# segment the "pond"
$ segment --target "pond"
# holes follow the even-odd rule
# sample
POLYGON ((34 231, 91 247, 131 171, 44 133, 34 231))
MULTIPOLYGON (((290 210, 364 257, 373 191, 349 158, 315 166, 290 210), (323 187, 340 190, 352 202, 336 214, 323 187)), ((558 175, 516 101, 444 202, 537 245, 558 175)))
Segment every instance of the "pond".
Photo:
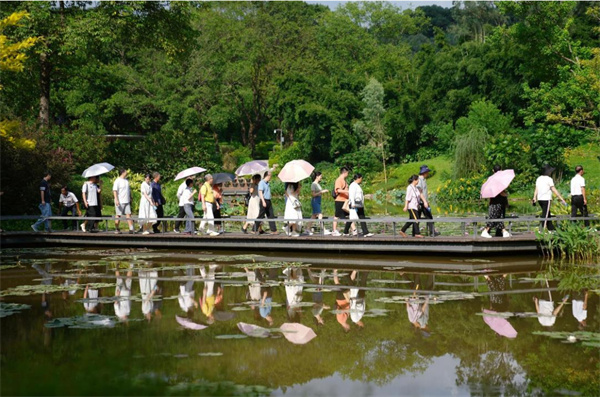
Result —
POLYGON ((240 253, 184 252, 118 249, 2 249, 0 308, 2 395, 374 395, 476 395, 569 394, 596 395, 600 389, 600 315, 598 290, 559 292, 554 281, 541 278, 541 263, 537 257, 514 258, 362 257, 268 254, 263 256, 240 253))

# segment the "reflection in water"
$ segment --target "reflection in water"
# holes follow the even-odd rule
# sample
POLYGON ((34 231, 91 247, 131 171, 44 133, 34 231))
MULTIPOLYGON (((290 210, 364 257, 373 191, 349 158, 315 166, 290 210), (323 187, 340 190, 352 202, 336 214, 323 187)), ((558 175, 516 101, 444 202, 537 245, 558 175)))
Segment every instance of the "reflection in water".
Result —
POLYGON ((545 327, 551 327, 556 323, 556 318, 562 310, 564 305, 567 301, 569 297, 568 295, 564 297, 558 307, 555 308, 554 302, 552 298, 552 292, 551 292, 548 280, 545 280, 547 287, 547 292, 542 294, 542 296, 533 298, 534 303, 536 311, 538 314, 538 320, 541 325, 545 327), (547 294, 548 300, 544 299, 545 298, 541 297, 547 294))
MULTIPOLYGON (((141 270, 134 265, 121 269, 91 261, 83 267, 67 260, 35 263, 22 274, 16 269, 2 272, 3 282, 28 286, 35 296, 3 295, 2 301, 35 304, 36 308, 2 319, 2 393, 39 395, 51 390, 56 394, 168 394, 201 378, 211 382, 232 381, 246 386, 259 385, 294 395, 384 395, 409 394, 431 395, 502 394, 556 394, 557 387, 590 395, 598 390, 600 375, 597 348, 582 346, 577 329, 598 334, 598 295, 594 290, 571 292, 571 313, 565 314, 564 304, 553 304, 557 293, 551 281, 540 294, 534 267, 514 269, 481 262, 481 271, 469 273, 427 272, 404 265, 404 269, 327 268, 315 265, 305 267, 249 264, 245 258, 220 267, 216 259, 190 262, 189 258, 172 268, 160 258, 146 258, 141 270), (219 339, 215 336, 244 336, 237 323, 270 328, 267 338, 219 339), (301 324, 296 328, 318 335, 303 346, 292 346, 288 340, 303 336, 296 332, 280 333, 284 323, 301 324), (548 318, 552 321, 552 334, 575 334, 578 342, 568 343, 534 334, 548 318), (103 328, 111 312, 99 317, 103 303, 111 303, 118 321, 110 331, 103 328), (505 338, 500 325, 508 324, 518 331, 518 338, 505 338), (171 319, 181 316, 177 321, 164 321, 153 327, 145 320, 160 318, 163 313, 171 319), (21 379, 24 367, 28 378, 40 379, 45 391, 21 379), (551 309, 539 308, 533 313, 533 298, 552 303, 551 309), (53 349, 40 349, 40 318, 44 318, 44 343, 53 349), (139 278, 140 296, 134 281, 136 274, 139 278), (85 385, 103 385, 94 391, 85 385), (131 301, 141 300, 141 305, 131 305, 131 301), (99 354, 92 346, 103 346, 99 354), (94 369, 103 368, 101 377, 94 369), (51 369, 52 377, 44 376, 51 369)), ((218 387, 204 394, 218 394, 218 387)))

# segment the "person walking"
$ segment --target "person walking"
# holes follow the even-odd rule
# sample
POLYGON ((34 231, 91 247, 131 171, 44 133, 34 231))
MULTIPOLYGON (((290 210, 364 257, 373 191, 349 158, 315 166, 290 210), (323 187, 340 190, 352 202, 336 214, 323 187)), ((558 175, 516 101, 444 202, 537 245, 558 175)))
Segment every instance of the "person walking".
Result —
MULTIPOLYGON (((410 220, 420 220, 419 201, 422 201, 423 205, 424 206, 428 207, 428 203, 423 193, 419 190, 418 185, 420 177, 416 175, 412 175, 408 180, 408 184, 405 197, 405 205, 403 209, 405 212, 408 211, 410 220)), ((420 231, 418 222, 411 222, 409 221, 403 226, 399 233, 403 237, 407 237, 406 231, 412 224, 412 236, 418 238, 423 238, 420 231)))
POLYGON ((551 231, 555 230, 553 223, 548 219, 552 217, 551 210, 552 193, 556 194, 565 206, 566 202, 556 189, 551 175, 554 171, 554 168, 549 166, 548 164, 544 164, 542 171, 542 175, 537 178, 536 185, 532 202, 533 202, 534 206, 537 200, 542 210, 542 217, 546 218, 542 223, 542 229, 547 229, 551 231))
POLYGON ((134 234, 134 228, 133 221, 131 218, 131 203, 132 199, 130 185, 127 177, 128 171, 122 167, 119 171, 119 176, 115 181, 113 185, 113 193, 115 204, 115 214, 117 219, 115 221, 115 233, 120 235, 119 224, 119 218, 125 214, 129 228, 129 234, 134 234))
POLYGON ((252 181, 249 187, 249 192, 248 192, 250 196, 248 200, 247 211, 247 220, 242 226, 242 233, 248 233, 247 229, 249 225, 254 225, 255 222, 251 219, 257 219, 260 212, 261 200, 258 194, 258 186, 261 180, 261 175, 255 175, 252 177, 252 181))
MULTIPOLYGON (((258 188, 258 193, 260 200, 260 205, 259 214, 257 218, 260 219, 264 218, 265 216, 269 219, 275 219, 274 212, 271 201, 271 193, 270 186, 269 182, 272 176, 271 171, 266 171, 262 179, 259 183, 258 188)), ((270 221, 269 226, 272 234, 278 234, 276 227, 275 221, 270 221)), ((254 233, 259 233, 258 231, 262 222, 258 221, 254 223, 253 229, 254 233)), ((261 231, 260 234, 265 233, 261 231)))
MULTIPOLYGON (((363 180, 363 174, 357 173, 353 176, 353 181, 350 185, 348 193, 350 210, 349 217, 352 220, 364 219, 366 218, 364 210, 364 194, 360 185, 363 180)), ((366 222, 360 222, 363 237, 370 237, 375 234, 369 232, 366 222)), ((349 230, 353 222, 347 222, 345 226, 344 233, 345 235, 349 233, 349 230)), ((358 235, 358 231, 354 231, 352 235, 358 235)))
POLYGON ((340 169, 340 174, 336 180, 334 186, 334 190, 333 195, 335 198, 335 213, 333 225, 332 230, 332 236, 342 236, 337 229, 337 219, 346 219, 347 215, 343 208, 344 204, 348 199, 348 185, 345 179, 348 177, 349 171, 345 166, 340 169))
POLYGON ((213 213, 215 221, 215 231, 219 234, 224 233, 224 228, 223 223, 221 220, 221 210, 223 202, 222 185, 221 183, 217 184, 213 184, 212 189, 213 187, 213 192, 215 201, 215 205, 213 209, 213 213))
POLYGON ((150 220, 158 217, 155 208, 155 204, 152 197, 151 176, 150 174, 145 174, 145 178, 141 185, 141 195, 139 208, 138 221, 142 228, 142 234, 146 235, 150 234, 149 230, 149 226, 155 224, 156 220, 150 220))
MULTIPOLYGON (((164 218, 164 210, 163 206, 166 204, 166 200, 162 194, 162 187, 160 183, 159 183, 161 176, 158 172, 154 172, 152 176, 153 180, 151 184, 152 192, 151 190, 152 199, 154 203, 157 218, 164 218)), ((158 219, 152 226, 154 233, 160 233, 159 225, 163 222, 158 219)))
POLYGON ((200 225, 198 233, 199 235, 203 233, 206 226, 208 224, 207 229, 205 233, 211 236, 215 236, 220 235, 214 229, 214 215, 213 210, 215 207, 215 201, 214 192, 212 186, 213 177, 210 173, 205 176, 205 182, 201 187, 198 199, 202 202, 203 215, 203 219, 200 225))
POLYGON ((302 215, 301 202, 299 201, 299 197, 301 188, 301 184, 298 182, 296 183, 288 183, 286 191, 287 198, 285 206, 284 218, 287 220, 294 220, 288 222, 287 234, 295 237, 299 237, 302 225, 302 215))
MULTIPOLYGON (((488 219, 504 219, 507 206, 508 206, 508 195, 506 190, 497 195, 497 196, 489 199, 488 212, 488 219)), ((482 232, 481 236, 485 238, 492 238, 489 232, 492 229, 496 229, 496 235, 501 232, 503 237, 506 238, 511 237, 511 234, 507 231, 503 221, 497 222, 488 222, 486 226, 482 232)), ((493 169, 494 173, 501 171, 501 167, 497 164, 493 169)))
MULTIPOLYGON (((432 212, 429 203, 427 183, 426 179, 429 177, 431 171, 427 165, 422 165, 420 168, 418 180, 417 187, 422 194, 424 199, 423 204, 419 208, 419 219, 422 216, 427 219, 433 220, 432 212)), ((435 230, 434 222, 428 222, 427 225, 428 232, 431 237, 434 237, 441 234, 435 230)))
POLYGON ((51 232, 51 221, 46 218, 52 216, 51 201, 51 195, 50 186, 49 182, 51 178, 51 173, 48 171, 46 171, 43 178, 40 183, 40 197, 41 199, 39 207, 41 214, 40 218, 31 226, 34 232, 39 232, 38 228, 43 222, 45 225, 45 229, 47 232, 51 232))
MULTIPOLYGON (((330 191, 326 189, 322 189, 320 183, 322 180, 322 172, 315 171, 313 181, 311 185, 311 192, 312 196, 311 203, 312 212, 311 219, 318 219, 321 221, 323 217, 322 212, 321 203, 322 205, 322 195, 330 191)), ((312 225, 312 221, 307 224, 307 228, 309 235, 312 235, 313 233, 311 229, 312 225)), ((326 235, 331 234, 331 232, 324 228, 323 233, 326 235)), ((321 228, 324 225, 320 222, 321 228)))
POLYGON ((186 218, 186 225, 184 230, 184 234, 192 235, 195 231, 194 218, 194 202, 193 198, 196 193, 196 191, 193 186, 193 180, 189 178, 185 180, 186 187, 183 191, 179 200, 179 207, 183 207, 185 212, 186 218))
MULTIPOLYGON (((180 204, 179 205, 179 211, 177 217, 178 219, 175 223, 174 229, 174 233, 180 233, 180 227, 183 222, 181 219, 187 216, 184 208, 185 207, 180 204)), ((181 203, 181 197, 187 187, 187 179, 185 179, 180 185, 178 188, 176 195, 178 203, 181 203)))
MULTIPOLYGON (((82 214, 80 209, 78 200, 74 193, 68 191, 67 185, 61 188, 61 193, 59 197, 59 208, 61 212, 61 217, 66 217, 70 211, 73 217, 77 216, 81 217, 82 214)), ((72 220, 71 230, 77 230, 77 222, 72 220)), ((65 230, 69 229, 67 220, 63 220, 63 227, 65 230)))
MULTIPOLYGON (((587 200, 586 195, 584 174, 584 170, 582 166, 578 165, 575 169, 576 174, 571 180, 570 186, 571 202, 571 217, 576 217, 579 210, 584 218, 588 217, 587 200)), ((587 228, 591 225, 589 220, 584 220, 584 224, 587 228)))
MULTIPOLYGON (((100 178, 98 176, 94 176, 87 179, 89 180, 82 185, 82 197, 86 211, 86 217, 102 217, 100 202, 101 187, 98 183, 100 178)), ((97 231, 99 220, 92 220, 91 223, 90 232, 97 231)), ((88 222, 86 219, 80 226, 83 232, 86 232, 86 226, 88 222)))

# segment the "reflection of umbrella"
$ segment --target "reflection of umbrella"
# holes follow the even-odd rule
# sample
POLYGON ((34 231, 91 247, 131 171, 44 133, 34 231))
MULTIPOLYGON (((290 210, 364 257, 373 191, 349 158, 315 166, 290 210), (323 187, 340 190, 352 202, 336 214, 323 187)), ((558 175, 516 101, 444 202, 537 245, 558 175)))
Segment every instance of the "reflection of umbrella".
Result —
POLYGON ((270 331, 268 329, 252 324, 250 324, 241 322, 237 324, 238 328, 245 334, 249 336, 255 337, 264 338, 268 337, 270 335, 270 331))
POLYGON ((495 197, 507 188, 515 177, 514 170, 510 169, 508 170, 498 171, 488 178, 486 182, 482 185, 481 192, 481 198, 491 198, 495 197))
POLYGON ((178 180, 183 179, 196 174, 206 171, 207 170, 201 167, 192 167, 187 169, 186 169, 177 174, 177 175, 174 180, 178 180))
POLYGON ((278 175, 279 178, 284 182, 290 182, 294 183, 299 181, 310 177, 315 167, 310 164, 304 160, 294 160, 285 164, 285 165, 278 175))
POLYGON ((180 317, 176 315, 176 321, 185 328, 195 330, 201 330, 207 328, 207 326, 200 324, 195 323, 188 319, 183 317, 180 317))
POLYGON ((240 176, 257 174, 267 170, 268 168, 268 160, 254 160, 241 165, 235 172, 236 175, 240 176))
POLYGON ((283 332, 285 338, 289 341, 295 344, 306 344, 317 336, 314 331, 310 328, 301 324, 297 323, 283 323, 280 328, 283 332))
MULTIPOLYGON (((517 332, 509 322, 505 318, 492 316, 485 316, 484 314, 483 318, 485 323, 489 325, 491 329, 500 335, 509 338, 516 338, 517 332)), ((496 314, 496 312, 494 311, 483 309, 483 313, 496 314)))
POLYGON ((228 173, 215 173, 217 174, 212 174, 213 178, 213 185, 220 184, 230 181, 232 181, 236 177, 232 174, 228 173))
POLYGON ((85 170, 82 174, 82 176, 87 178, 107 173, 113 169, 114 169, 114 166, 108 163, 99 163, 93 165, 85 170))

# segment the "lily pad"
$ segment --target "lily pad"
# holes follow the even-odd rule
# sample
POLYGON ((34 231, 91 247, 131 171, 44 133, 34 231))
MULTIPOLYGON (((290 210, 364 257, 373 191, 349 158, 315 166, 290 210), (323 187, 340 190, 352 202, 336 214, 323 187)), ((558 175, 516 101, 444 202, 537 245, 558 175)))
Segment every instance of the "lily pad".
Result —
POLYGON ((218 335, 214 337, 217 339, 244 339, 249 337, 247 335, 237 334, 233 334, 231 335, 218 335))
POLYGON ((210 357, 223 356, 223 353, 221 352, 204 352, 203 353, 199 353, 196 355, 200 356, 205 357, 210 357))
POLYGON ((2 318, 7 317, 11 315, 16 314, 24 310, 30 309, 32 307, 29 305, 24 304, 10 303, 0 302, 0 318, 2 318))

